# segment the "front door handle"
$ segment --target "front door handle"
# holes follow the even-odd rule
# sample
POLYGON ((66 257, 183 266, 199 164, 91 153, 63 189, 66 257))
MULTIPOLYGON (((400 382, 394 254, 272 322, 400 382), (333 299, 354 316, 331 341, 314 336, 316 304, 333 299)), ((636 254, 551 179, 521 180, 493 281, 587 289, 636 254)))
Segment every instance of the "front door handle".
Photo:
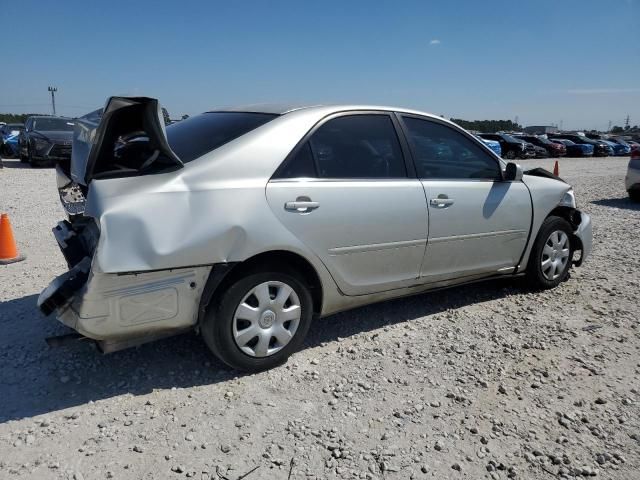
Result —
POLYGON ((433 206, 440 208, 445 208, 453 204, 454 204, 454 200, 446 197, 440 197, 438 198, 434 198, 430 199, 430 204, 433 206))
POLYGON ((314 201, 306 200, 298 200, 286 202, 284 206, 285 210, 294 212, 303 213, 308 213, 315 209, 319 208, 319 203, 314 201))

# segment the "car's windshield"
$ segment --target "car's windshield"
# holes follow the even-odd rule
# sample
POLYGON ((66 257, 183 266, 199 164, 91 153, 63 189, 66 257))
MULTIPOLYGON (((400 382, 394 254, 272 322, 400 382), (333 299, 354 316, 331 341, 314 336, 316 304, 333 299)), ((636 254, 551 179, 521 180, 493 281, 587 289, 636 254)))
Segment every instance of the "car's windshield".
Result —
POLYGON ((204 155, 260 126, 277 117, 275 114, 242 112, 209 112, 186 119, 168 126, 166 130, 167 138, 171 148, 184 164, 204 155))
POLYGON ((68 119, 51 117, 51 118, 44 117, 40 118, 35 118, 33 121, 33 125, 32 129, 40 131, 73 131, 74 127, 74 123, 68 119))

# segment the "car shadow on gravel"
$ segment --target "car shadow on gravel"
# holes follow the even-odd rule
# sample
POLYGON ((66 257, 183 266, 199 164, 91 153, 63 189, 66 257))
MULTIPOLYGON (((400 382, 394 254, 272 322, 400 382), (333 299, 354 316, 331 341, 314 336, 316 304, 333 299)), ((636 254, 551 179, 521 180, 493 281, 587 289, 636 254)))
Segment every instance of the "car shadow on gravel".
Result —
MULTIPOLYGON (((101 354, 91 342, 79 341, 63 347, 50 348, 45 341, 47 337, 71 333, 69 329, 52 318, 44 318, 36 309, 37 294, 0 303, 0 365, 0 423, 54 412, 122 395, 145 395, 157 390, 194 387, 226 382, 239 377, 239 373, 226 368, 210 354, 201 339, 194 334, 186 334, 106 355, 101 354)), ((468 285, 375 304, 334 315, 314 322, 311 327, 304 348, 312 348, 328 342, 445 311, 520 293, 521 289, 511 281, 496 280, 480 284, 468 285)))
POLYGON ((602 206, 615 208, 633 210, 640 211, 640 202, 634 202, 628 196, 626 197, 606 199, 602 199, 593 201, 591 203, 602 206))

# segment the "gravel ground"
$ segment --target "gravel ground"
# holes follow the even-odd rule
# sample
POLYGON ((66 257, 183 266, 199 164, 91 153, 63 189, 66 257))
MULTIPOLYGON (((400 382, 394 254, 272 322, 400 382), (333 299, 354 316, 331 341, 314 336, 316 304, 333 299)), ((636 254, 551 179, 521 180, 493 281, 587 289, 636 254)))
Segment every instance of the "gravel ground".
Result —
MULTIPOLYGON (((628 158, 561 159, 560 174, 575 186, 579 206, 593 216, 594 255, 556 290, 531 294, 517 282, 504 280, 462 287, 366 307, 314 322, 305 349, 294 355, 286 366, 256 375, 240 376, 220 366, 195 335, 185 335, 103 357, 88 342, 50 350, 43 339, 68 332, 64 326, 39 314, 35 306, 38 292, 66 268, 49 229, 64 215, 58 204, 53 170, 25 168, 9 159, 0 173, 0 210, 9 212, 19 246, 28 260, 0 268, 0 478, 142 479, 171 478, 223 479, 354 478, 373 479, 440 478, 545 479, 576 476, 623 479, 640 478, 640 338, 637 326, 640 249, 640 207, 628 201, 623 183, 628 158)), ((522 163, 552 169, 551 159, 522 163)))

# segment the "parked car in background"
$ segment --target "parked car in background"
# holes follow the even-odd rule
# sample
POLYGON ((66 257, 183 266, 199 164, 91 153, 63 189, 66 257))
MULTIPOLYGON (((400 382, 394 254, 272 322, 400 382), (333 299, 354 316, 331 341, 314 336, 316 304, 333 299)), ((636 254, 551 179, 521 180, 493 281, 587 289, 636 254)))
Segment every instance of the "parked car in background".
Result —
POLYGON ((632 148, 630 149, 636 148, 640 148, 640 143, 632 140, 627 140, 626 143, 632 148))
POLYGON ((539 146, 533 144, 529 142, 525 142, 528 150, 533 149, 535 157, 536 158, 546 158, 549 156, 547 151, 546 149, 539 146))
POLYGON ((605 143, 611 147, 613 151, 613 155, 618 156, 625 156, 630 153, 631 149, 627 144, 624 145, 616 142, 610 139, 600 139, 605 143))
POLYGON ((71 118, 47 116, 30 116, 25 122, 25 128, 21 133, 19 139, 19 152, 21 161, 26 161, 33 166, 51 166, 57 161, 70 161, 71 155, 74 122, 71 118))
POLYGON ((632 148, 630 161, 629 161, 627 173, 625 179, 625 186, 630 198, 634 201, 640 201, 640 146, 632 148))
POLYGON ((4 155, 6 157, 17 157, 19 153, 18 143, 20 132, 24 129, 24 125, 19 123, 11 123, 0 126, 0 155, 4 155))
POLYGON ((613 143, 617 146, 614 146, 614 151, 616 151, 616 155, 625 156, 630 154, 632 148, 630 144, 624 140, 620 138, 615 137, 611 137, 607 140, 613 143))
POLYGON ((566 139, 559 138, 555 138, 551 140, 565 146, 567 156, 572 157, 589 157, 593 156, 594 146, 589 144, 577 144, 570 140, 566 139))
POLYGON ((490 133, 482 133, 478 136, 483 139, 492 140, 499 142, 503 158, 510 159, 520 158, 523 159, 535 157, 535 152, 533 148, 528 148, 525 142, 517 139, 510 135, 497 133, 494 134, 490 133))
POLYGON ((514 137, 530 143, 538 147, 541 147, 545 149, 550 157, 559 157, 563 156, 567 154, 566 147, 560 143, 556 143, 552 142, 545 137, 538 136, 532 135, 514 135, 514 137))
POLYGON ((590 254, 592 242, 591 217, 577 209, 572 187, 540 167, 524 172, 518 164, 504 162, 467 131, 440 117, 418 111, 357 105, 284 108, 241 108, 206 112, 164 128, 157 99, 116 97, 109 100, 99 125, 81 119, 74 140, 72 170, 56 169, 59 188, 66 189, 73 181, 86 196, 85 213, 59 223, 53 232, 71 270, 54 279, 38 298, 38 308, 95 341, 105 350, 115 350, 189 330, 197 330, 215 355, 238 370, 257 371, 281 365, 303 342, 312 319, 370 303, 482 279, 510 278, 523 273, 534 288, 551 289, 565 280, 572 265, 582 263, 590 254))
POLYGON ((502 155, 502 150, 499 142, 494 140, 485 139, 479 136, 476 137, 480 139, 480 140, 499 156, 501 157, 502 155))
POLYGON ((598 156, 605 157, 611 155, 614 153, 612 148, 601 140, 590 139, 585 136, 576 134, 566 133, 560 133, 556 134, 549 134, 548 138, 553 141, 557 138, 566 139, 570 140, 577 144, 586 144, 594 146, 593 156, 598 156))

